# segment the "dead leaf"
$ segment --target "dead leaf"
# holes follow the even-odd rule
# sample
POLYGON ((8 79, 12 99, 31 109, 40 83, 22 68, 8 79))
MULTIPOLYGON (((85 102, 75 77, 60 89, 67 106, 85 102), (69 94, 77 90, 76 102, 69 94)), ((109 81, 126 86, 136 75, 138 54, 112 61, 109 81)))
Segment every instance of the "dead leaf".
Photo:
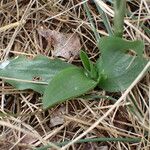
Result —
POLYGON ((81 48, 81 45, 80 40, 77 34, 75 33, 71 33, 67 34, 65 33, 61 33, 57 31, 43 28, 44 27, 40 27, 39 29, 38 27, 38 33, 46 39, 51 46, 50 48, 52 48, 53 46, 52 56, 60 56, 64 58, 69 59, 72 57, 74 57, 78 55, 81 48))
POLYGON ((54 127, 58 125, 61 125, 65 122, 64 117, 65 112, 66 108, 64 105, 59 106, 61 107, 55 109, 51 115, 50 122, 50 127, 54 127))
POLYGON ((27 144, 27 145, 35 142, 36 140, 37 142, 37 138, 32 137, 29 135, 25 135, 21 141, 22 144, 27 144))

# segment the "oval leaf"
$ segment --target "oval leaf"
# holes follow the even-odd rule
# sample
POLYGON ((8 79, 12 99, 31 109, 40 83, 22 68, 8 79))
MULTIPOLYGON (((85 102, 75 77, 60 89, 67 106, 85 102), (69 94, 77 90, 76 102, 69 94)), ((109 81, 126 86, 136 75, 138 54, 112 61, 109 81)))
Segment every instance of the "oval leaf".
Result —
POLYGON ((54 105, 64 101, 68 99, 70 99, 79 96, 92 89, 97 85, 97 82, 87 77, 84 72, 83 69, 75 67, 71 68, 68 68, 62 71, 57 75, 50 81, 48 86, 46 90, 45 91, 43 101, 43 105, 45 109, 53 106, 54 105))
POLYGON ((5 61, 0 64, 0 78, 7 79, 6 82, 7 82, 16 88, 20 90, 28 89, 32 89, 40 93, 43 93, 49 82, 54 76, 62 70, 68 67, 72 67, 73 65, 67 63, 57 59, 53 60, 51 60, 48 58, 44 56, 38 56, 31 60, 29 60, 26 58, 22 56, 14 59, 5 61))
POLYGON ((124 40, 120 38, 114 37, 105 37, 101 39, 99 46, 100 46, 101 53, 101 57, 102 58, 97 61, 97 67, 99 71, 100 80, 99 82, 99 86, 107 91, 115 92, 124 90, 129 87, 129 86, 143 69, 147 62, 142 56, 144 46, 143 42, 139 41, 130 41, 124 40), (133 56, 126 53, 130 50, 134 50, 137 54, 137 56, 133 56))
POLYGON ((82 62, 84 68, 87 72, 87 75, 89 75, 89 77, 95 80, 97 80, 98 76, 98 75, 96 68, 94 63, 93 65, 93 62, 88 58, 87 54, 83 51, 81 51, 80 54, 80 58, 82 62))
POLYGON ((84 51, 81 51, 80 54, 80 58, 82 62, 84 68, 89 72, 91 71, 91 66, 90 68, 91 64, 90 66, 91 63, 90 60, 87 55, 84 51))

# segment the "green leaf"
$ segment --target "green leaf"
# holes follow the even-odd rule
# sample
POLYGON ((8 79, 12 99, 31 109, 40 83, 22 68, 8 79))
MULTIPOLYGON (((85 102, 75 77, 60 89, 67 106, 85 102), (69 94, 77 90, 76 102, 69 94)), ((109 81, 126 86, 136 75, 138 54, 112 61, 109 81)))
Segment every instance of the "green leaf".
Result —
POLYGON ((91 70, 90 63, 91 63, 87 55, 84 51, 80 51, 80 58, 82 62, 83 66, 86 70, 86 71, 90 72, 91 70))
POLYGON ((43 101, 43 105, 45 109, 51 107, 56 104, 64 101, 81 95, 94 88, 97 84, 95 81, 87 77, 84 72, 83 69, 76 67, 71 67, 73 68, 68 68, 63 70, 50 81, 48 86, 46 90, 45 91, 43 101))
POLYGON ((99 82, 99 86, 107 91, 115 92, 116 91, 120 91, 124 90, 129 87, 129 86, 143 69, 147 62, 142 56, 142 51, 143 53, 144 46, 143 42, 139 41, 130 41, 124 40, 120 38, 114 37, 105 37, 103 38, 102 38, 99 44, 99 45, 101 52, 101 57, 97 62, 97 67, 99 71, 100 80, 99 82), (137 53, 137 56, 133 56, 129 54, 128 55, 129 50, 132 50, 137 53))
POLYGON ((29 60, 26 58, 22 56, 14 59, 5 61, 0 64, 0 78, 7 79, 6 82, 7 82, 16 88, 20 90, 28 89, 32 89, 40 93, 43 93, 49 82, 54 76, 62 70, 69 67, 72 67, 73 65, 67 63, 57 59, 53 60, 51 60, 48 58, 44 56, 38 56, 31 60, 29 60))
POLYGON ((93 79, 96 80, 97 80, 98 76, 98 74, 95 66, 92 61, 91 62, 87 55, 84 51, 81 51, 80 54, 80 58, 82 62, 83 66, 85 69, 87 73, 87 77, 88 76, 93 79))
MULTIPOLYGON (((98 42, 100 38, 99 31, 98 33, 95 25, 95 22, 93 22, 93 16, 92 16, 90 11, 88 10, 90 10, 86 1, 85 3, 84 1, 83 5, 88 19, 90 23, 91 28, 93 31, 97 42, 98 42)), ((81 1, 83 2, 84 0, 81 1)))

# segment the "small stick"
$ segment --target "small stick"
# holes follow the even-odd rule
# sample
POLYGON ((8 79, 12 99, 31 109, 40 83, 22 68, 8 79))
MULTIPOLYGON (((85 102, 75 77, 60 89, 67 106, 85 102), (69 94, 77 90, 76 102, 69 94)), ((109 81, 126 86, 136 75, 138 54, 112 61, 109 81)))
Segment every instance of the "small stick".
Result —
POLYGON ((25 24, 25 20, 20 20, 20 21, 13 23, 10 24, 2 27, 0 27, 0 33, 12 28, 14 28, 18 26, 20 26, 24 24, 25 24))

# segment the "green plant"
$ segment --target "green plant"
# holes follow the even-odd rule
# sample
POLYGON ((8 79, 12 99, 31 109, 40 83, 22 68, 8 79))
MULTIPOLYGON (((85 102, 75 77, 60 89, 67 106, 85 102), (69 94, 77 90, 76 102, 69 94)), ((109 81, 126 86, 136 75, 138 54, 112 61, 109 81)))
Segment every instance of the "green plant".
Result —
POLYGON ((85 52, 81 51, 80 57, 84 68, 75 66, 71 64, 66 63, 60 60, 50 60, 46 57, 42 56, 39 56, 32 60, 28 61, 23 57, 21 57, 1 63, 0 68, 0 78, 4 79, 15 87, 22 90, 25 89, 32 89, 44 95, 43 98, 43 105, 45 109, 49 108, 56 104, 64 101, 81 95, 94 88, 98 86, 104 90, 113 92, 125 90, 129 86, 142 70, 145 65, 146 65, 147 61, 142 55, 144 47, 144 43, 141 41, 129 41, 122 39, 123 29, 123 23, 125 11, 125 0, 115 0, 114 3, 115 12, 114 23, 114 36, 100 38, 100 42, 98 44, 101 54, 100 58, 95 63, 90 60, 85 52), (134 52, 134 55, 129 54, 130 51, 134 52))
MULTIPOLYGON (((124 142, 132 143, 136 143, 141 141, 141 139, 139 138, 91 138, 87 139, 81 139, 78 141, 74 143, 81 143, 96 142, 109 142, 107 141, 112 142, 122 142, 126 143, 124 142)), ((34 149, 36 150, 47 150, 47 149, 52 147, 50 144, 49 145, 43 146, 39 148, 34 149)), ((65 142, 55 143, 57 146, 63 146, 69 143, 71 141, 63 141, 65 142)))

